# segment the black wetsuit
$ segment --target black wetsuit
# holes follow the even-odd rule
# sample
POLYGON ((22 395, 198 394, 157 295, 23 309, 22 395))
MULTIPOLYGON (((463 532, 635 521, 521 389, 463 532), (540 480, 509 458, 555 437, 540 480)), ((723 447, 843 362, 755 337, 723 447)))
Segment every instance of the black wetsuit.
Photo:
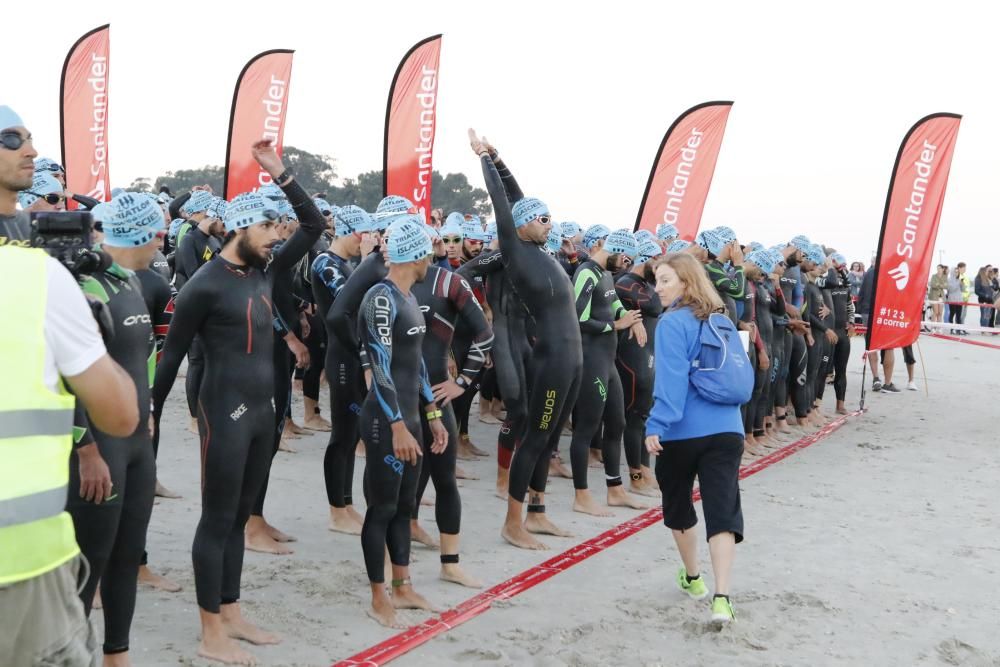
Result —
POLYGON ((495 211, 500 242, 501 258, 509 284, 535 322, 537 338, 532 354, 532 375, 528 382, 530 388, 525 431, 511 464, 509 494, 516 502, 523 502, 529 486, 536 492, 544 492, 548 476, 549 454, 554 448, 579 391, 582 367, 581 338, 579 328, 567 324, 577 319, 572 285, 564 269, 537 244, 520 239, 515 228, 510 206, 501 176, 489 156, 482 156, 481 161, 486 183, 495 211))
MULTIPOLYGON (((425 319, 427 331, 422 344, 422 354, 432 387, 448 380, 448 358, 453 336, 458 322, 462 321, 474 335, 464 362, 458 373, 468 378, 476 376, 482 368, 493 343, 493 332, 468 282, 460 276, 443 268, 431 266, 423 282, 414 284, 412 290, 425 319)), ((461 502, 455 477, 455 470, 459 433, 453 407, 449 404, 441 408, 443 414, 442 421, 448 432, 448 447, 440 454, 431 453, 430 447, 433 441, 425 416, 421 415, 424 455, 412 517, 417 518, 420 501, 429 478, 433 478, 436 495, 435 508, 438 528, 441 533, 452 535, 460 533, 461 502)))
POLYGON ((384 554, 387 546, 392 565, 408 567, 410 551, 410 521, 420 472, 421 460, 414 465, 395 459, 391 425, 401 420, 418 443, 422 437, 420 406, 434 401, 421 351, 426 326, 415 296, 403 294, 390 280, 385 279, 370 289, 362 302, 358 331, 369 360, 373 377, 372 388, 362 406, 360 421, 361 436, 366 446, 365 486, 368 503, 361 538, 368 578, 373 583, 384 583, 384 554))
MULTIPOLYGON (((752 283, 756 296, 755 306, 756 310, 755 319, 758 335, 767 354, 770 362, 769 368, 764 371, 764 383, 753 416, 752 424, 754 436, 763 436, 765 432, 765 418, 773 409, 775 373, 776 364, 780 362, 776 358, 776 348, 780 347, 783 353, 783 337, 777 344, 774 321, 775 295, 773 286, 766 276, 758 282, 752 283)), ((751 289, 751 281, 748 281, 747 288, 751 289)))
POLYGON ((115 264, 104 273, 84 278, 82 288, 108 305, 114 324, 115 335, 108 343, 108 354, 125 370, 136 385, 139 421, 135 431, 127 437, 117 437, 102 433, 96 426, 90 426, 90 431, 109 470, 112 483, 111 497, 100 504, 84 501, 80 496, 79 458, 74 450, 69 461, 70 481, 68 493, 67 510, 73 518, 77 540, 90 565, 90 575, 80 593, 88 615, 100 581, 105 625, 104 653, 120 653, 128 650, 130 628, 135 605, 137 575, 145 546, 146 532, 153 505, 156 475, 154 453, 149 432, 150 379, 155 365, 155 347, 152 321, 146 305, 139 279, 115 264))
MULTIPOLYGON (((336 508, 353 504, 352 489, 355 460, 354 452, 359 436, 359 415, 367 391, 362 368, 360 343, 356 331, 361 304, 368 290, 384 278, 388 271, 380 252, 376 247, 353 271, 347 271, 345 281, 325 314, 325 320, 328 331, 327 376, 331 393, 331 420, 333 428, 324 461, 324 469, 329 503, 336 508)), ((322 313, 322 302, 316 297, 322 313)))
POLYGON ((791 334, 787 332, 788 314, 785 306, 784 293, 769 279, 763 282, 771 301, 771 322, 773 326, 773 334, 771 355, 770 394, 765 416, 774 414, 774 407, 784 407, 787 403, 787 360, 785 355, 786 343, 790 342, 788 338, 791 334))
MULTIPOLYGON (((210 260, 221 248, 219 240, 213 236, 204 233, 194 225, 182 238, 175 253, 175 265, 174 286, 179 292, 200 267, 210 260)), ((198 391, 202 383, 205 365, 203 347, 200 340, 196 338, 190 348, 188 356, 188 367, 185 380, 185 391, 190 414, 192 418, 197 417, 198 391)))
POLYGON ((180 364, 197 334, 204 344, 206 367, 199 395, 199 423, 202 457, 202 514, 195 535, 192 552, 198 605, 207 612, 218 612, 220 605, 238 601, 244 549, 244 527, 270 465, 274 437, 272 291, 273 273, 292 267, 303 257, 325 227, 325 220, 295 180, 283 188, 300 221, 300 227, 273 256, 266 270, 234 265, 219 256, 200 269, 177 296, 174 315, 156 378, 153 394, 158 419, 180 364))
MULTIPOLYGON (((807 382, 808 353, 804 334, 797 334, 787 329, 785 347, 785 356, 787 372, 786 392, 783 397, 787 400, 790 395, 796 418, 801 419, 807 416, 810 410, 809 392, 807 382)), ((789 266, 780 280, 780 284, 786 305, 792 305, 802 313, 801 304, 795 304, 795 292, 802 279, 800 266, 789 266)))
POLYGON ((149 270, 153 271, 162 277, 169 283, 171 280, 171 271, 167 259, 161 251, 157 250, 149 266, 149 270))
POLYGON ((807 379, 809 395, 809 405, 814 406, 815 402, 822 399, 822 388, 825 384, 824 359, 829 359, 829 344, 824 333, 832 326, 832 311, 827 318, 820 317, 820 310, 825 304, 823 292, 816 283, 815 278, 807 281, 805 286, 807 306, 806 314, 811 327, 814 343, 809 349, 807 360, 807 379))
POLYGON ((0 246, 9 245, 28 247, 30 246, 30 220, 28 214, 23 211, 16 211, 14 215, 0 215, 0 246))
POLYGON ((619 299, 627 310, 640 310, 647 335, 646 346, 639 346, 634 336, 630 336, 628 331, 619 332, 616 365, 623 389, 626 424, 624 434, 624 446, 627 464, 632 470, 649 464, 649 454, 643 444, 645 433, 645 425, 653 400, 654 366, 654 334, 659 317, 663 310, 661 302, 652 285, 641 276, 627 271, 614 282, 619 299))
POLYGON ((746 286, 744 271, 742 266, 729 269, 717 260, 713 259, 705 266, 708 277, 716 288, 725 305, 727 313, 735 326, 739 320, 735 301, 744 299, 746 286))
POLYGON ((838 336, 838 340, 834 348, 832 356, 832 364, 834 375, 834 387, 837 401, 844 401, 846 397, 847 379, 846 375, 851 349, 848 327, 853 324, 855 308, 850 291, 850 286, 846 272, 839 272, 835 269, 831 269, 823 289, 830 294, 831 299, 835 330, 838 336))

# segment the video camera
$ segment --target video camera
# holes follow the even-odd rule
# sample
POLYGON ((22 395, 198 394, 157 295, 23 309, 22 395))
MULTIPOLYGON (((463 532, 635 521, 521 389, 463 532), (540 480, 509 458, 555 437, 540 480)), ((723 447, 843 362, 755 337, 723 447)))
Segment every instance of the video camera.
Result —
POLYGON ((108 254, 93 249, 93 220, 90 212, 82 211, 56 211, 52 212, 31 212, 31 246, 41 248, 58 261, 77 278, 84 274, 101 273, 111 266, 112 260, 108 254))

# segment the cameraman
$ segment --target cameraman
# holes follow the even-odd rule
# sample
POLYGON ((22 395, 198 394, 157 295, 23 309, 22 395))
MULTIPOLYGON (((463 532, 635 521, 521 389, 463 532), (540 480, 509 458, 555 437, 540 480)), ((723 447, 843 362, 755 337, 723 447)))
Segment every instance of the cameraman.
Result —
MULTIPOLYGON (((0 285, 17 285, 17 289, 0 289, 0 320, 6 323, 0 348, 0 371, 5 379, 5 390, 0 395, 0 438, 3 454, 0 465, 0 579, 0 665, 36 664, 38 660, 52 664, 97 665, 96 642, 77 593, 78 571, 87 569, 80 554, 70 516, 65 512, 74 398, 64 390, 60 377, 70 386, 98 429, 122 437, 136 430, 139 419, 136 387, 128 375, 108 356, 87 302, 69 272, 41 250, 0 247, 0 285)), ((0 148, 0 193, 5 206, 10 204, 19 182, 31 175, 19 167, 18 148, 0 148)), ((19 122, 15 130, 30 154, 34 152, 27 132, 19 122)))

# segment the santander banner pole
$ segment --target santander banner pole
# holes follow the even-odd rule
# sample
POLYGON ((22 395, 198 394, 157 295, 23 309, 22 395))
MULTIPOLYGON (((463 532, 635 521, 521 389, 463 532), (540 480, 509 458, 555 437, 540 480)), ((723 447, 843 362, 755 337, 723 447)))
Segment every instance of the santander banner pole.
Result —
POLYGON ((250 148, 253 143, 261 139, 270 139, 274 145, 278 156, 282 155, 287 102, 294 50, 279 49, 262 52, 250 60, 243 69, 237 81, 233 97, 226 156, 223 198, 228 199, 271 183, 271 178, 252 158, 250 148))
POLYGON ((683 240, 693 241, 697 233, 719 154, 732 101, 714 101, 697 105, 681 114, 668 129, 661 143, 650 174, 633 231, 644 229, 654 233, 659 223, 675 224, 683 240))
POLYGON ((866 350, 871 351, 891 349, 910 345, 918 338, 927 283, 953 154, 961 119, 960 114, 936 113, 921 119, 906 134, 898 152, 887 196, 874 273, 872 309, 866 334, 866 350))
POLYGON ((383 196, 396 195, 405 197, 413 203, 418 213, 424 216, 425 222, 430 223, 434 140, 436 129, 436 106, 441 40, 440 33, 416 43, 404 56, 395 73, 388 97, 385 128, 383 171, 383 196))
POLYGON ((86 33, 70 49, 63 66, 60 92, 60 123, 62 163, 65 169, 67 189, 76 194, 84 194, 104 202, 111 200, 108 167, 107 133, 108 127, 108 78, 110 47, 110 26, 106 24, 86 33))

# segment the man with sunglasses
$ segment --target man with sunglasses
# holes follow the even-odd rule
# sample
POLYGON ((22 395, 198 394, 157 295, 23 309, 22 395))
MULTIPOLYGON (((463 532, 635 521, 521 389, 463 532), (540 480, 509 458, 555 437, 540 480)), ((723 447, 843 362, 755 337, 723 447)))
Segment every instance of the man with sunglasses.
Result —
POLYGON ((62 185, 48 172, 35 172, 31 187, 19 193, 18 200, 23 210, 30 214, 34 212, 57 212, 66 210, 66 200, 62 185))
POLYGON ((207 364, 199 400, 199 426, 202 449, 202 512, 192 550, 197 598, 201 617, 202 637, 198 652, 205 657, 229 663, 249 664, 254 658, 235 643, 233 637, 258 644, 276 643, 280 639, 243 619, 239 604, 244 545, 244 528, 269 468, 275 430, 272 293, 274 274, 295 265, 308 252, 325 228, 325 221, 305 191, 283 165, 269 139, 254 143, 252 156, 285 193, 301 221, 298 230, 276 251, 271 252, 278 240, 278 213, 266 199, 255 192, 238 195, 227 206, 225 224, 227 239, 220 253, 195 274, 179 294, 153 389, 154 414, 158 421, 182 360, 196 335, 202 340, 207 364))
POLYGON ((537 338, 532 354, 532 375, 526 384, 529 388, 525 429, 511 463, 507 515, 500 535, 517 547, 536 550, 548 548, 530 533, 523 519, 525 498, 531 488, 529 513, 544 513, 544 496, 551 456, 579 390, 582 361, 580 328, 566 325, 575 319, 573 289, 566 272, 543 248, 550 232, 552 219, 546 204, 535 198, 520 198, 511 205, 503 182, 494 161, 495 149, 469 129, 470 147, 478 155, 496 216, 503 265, 510 285, 535 323, 537 338))
POLYGON ((30 245, 30 224, 28 214, 17 210, 18 193, 32 187, 34 173, 34 159, 38 155, 34 149, 31 136, 20 117, 8 106, 0 105, 0 245, 14 245, 26 247, 30 245))
POLYGON ((67 200, 71 199, 85 209, 91 210, 96 206, 101 203, 98 199, 88 196, 71 193, 67 188, 66 175, 64 167, 50 158, 42 158, 35 159, 35 169, 36 173, 41 172, 47 173, 53 176, 60 184, 67 200))
POLYGON ((102 249, 115 261, 104 273, 84 276, 81 285, 87 295, 105 304, 113 319, 115 334, 107 343, 109 355, 127 371, 137 389, 140 421, 135 431, 127 437, 114 437, 92 427, 71 456, 67 509, 74 522, 78 542, 91 567, 91 575, 79 593, 88 615, 100 581, 105 631, 105 665, 128 665, 129 635, 135 603, 137 575, 144 552, 147 528, 153 504, 156 477, 154 448, 150 438, 149 417, 151 368, 155 362, 156 349, 152 322, 137 272, 148 267, 165 227, 161 209, 151 196, 131 192, 113 200, 114 213, 106 222, 102 249))
POLYGON ((443 225, 440 227, 439 232, 446 251, 449 263, 454 270, 463 265, 463 247, 464 235, 462 229, 464 222, 463 216, 460 213, 454 212, 449 214, 443 225))
POLYGON ((626 228, 613 231, 600 245, 595 245, 587 261, 580 265, 574 277, 574 289, 577 320, 582 339, 583 379, 573 411, 573 431, 570 452, 575 491, 574 511, 599 516, 611 516, 610 512, 597 504, 588 490, 588 462, 591 443, 603 422, 601 445, 609 505, 641 509, 646 506, 629 496, 622 485, 620 463, 625 420, 623 387, 615 366, 618 343, 617 331, 627 331, 641 347, 646 344, 646 330, 639 310, 626 310, 616 292, 613 275, 628 266, 638 247, 632 234, 626 228))

